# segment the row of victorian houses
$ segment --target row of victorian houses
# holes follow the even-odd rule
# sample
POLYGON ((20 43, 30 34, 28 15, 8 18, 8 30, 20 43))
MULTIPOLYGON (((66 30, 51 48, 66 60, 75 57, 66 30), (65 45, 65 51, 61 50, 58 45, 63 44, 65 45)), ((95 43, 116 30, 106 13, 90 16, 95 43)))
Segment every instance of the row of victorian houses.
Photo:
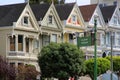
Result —
MULTIPOLYGON (((101 57, 103 52, 109 53, 111 48, 111 43, 110 39, 112 33, 113 39, 113 55, 120 55, 120 13, 119 9, 116 5, 106 6, 99 7, 99 4, 95 4, 89 5, 79 6, 75 3, 71 3, 54 5, 53 3, 49 4, 41 3, 43 4, 37 4, 31 5, 28 3, 19 3, 21 4, 16 4, 6 5, 0 6, 0 55, 5 56, 11 65, 15 65, 17 66, 23 64, 34 64, 39 71, 39 67, 37 61, 37 55, 40 51, 42 47, 47 45, 51 42, 61 43, 62 42, 66 42, 71 43, 77 45, 77 39, 74 37, 82 37, 84 34, 84 32, 89 31, 94 28, 94 19, 97 14, 97 57, 101 57)), ((94 46, 87 46, 81 48, 85 51, 85 55, 86 59, 88 59, 94 57, 94 46)))

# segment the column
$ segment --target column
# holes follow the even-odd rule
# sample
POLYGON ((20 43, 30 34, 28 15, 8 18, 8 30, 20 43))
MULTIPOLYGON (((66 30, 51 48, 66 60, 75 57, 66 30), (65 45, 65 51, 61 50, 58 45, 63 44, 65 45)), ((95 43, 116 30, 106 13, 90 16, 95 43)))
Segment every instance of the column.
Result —
POLYGON ((15 51, 18 51, 18 35, 16 33, 15 38, 15 51))
POLYGON ((26 37, 27 36, 23 35, 23 52, 26 52, 26 37))

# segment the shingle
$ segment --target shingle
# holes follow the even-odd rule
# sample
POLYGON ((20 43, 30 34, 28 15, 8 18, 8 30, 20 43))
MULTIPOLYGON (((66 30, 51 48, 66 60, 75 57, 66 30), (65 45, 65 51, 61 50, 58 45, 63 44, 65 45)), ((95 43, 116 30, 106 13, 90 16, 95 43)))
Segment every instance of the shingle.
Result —
POLYGON ((88 22, 91 18, 97 6, 97 4, 91 4, 93 5, 89 5, 79 6, 79 8, 82 14, 84 21, 88 22))
POLYGON ((100 7, 100 9, 101 11, 105 22, 107 23, 111 18, 115 10, 116 6, 117 5, 110 5, 112 6, 108 6, 100 7))
POLYGON ((59 4, 55 5, 57 12, 61 20, 66 20, 70 14, 75 4, 76 3, 68 3, 66 4, 59 4))
POLYGON ((48 10, 50 6, 50 4, 46 4, 45 3, 41 4, 36 4, 30 5, 35 16, 38 21, 40 21, 40 18, 43 19, 48 10))
POLYGON ((16 22, 20 16, 20 15, 25 7, 26 5, 26 3, 19 3, 21 4, 16 4, 8 5, 0 6, 0 27, 8 26, 12 26, 14 21, 15 22, 16 22))

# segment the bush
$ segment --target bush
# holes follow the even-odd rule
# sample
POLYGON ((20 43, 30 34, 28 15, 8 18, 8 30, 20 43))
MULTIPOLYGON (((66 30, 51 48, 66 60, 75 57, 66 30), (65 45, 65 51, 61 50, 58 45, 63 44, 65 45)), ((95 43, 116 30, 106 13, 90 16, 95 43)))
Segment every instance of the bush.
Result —
POLYGON ((0 57, 0 79, 3 80, 15 80, 16 75, 15 70, 15 68, 11 67, 6 60, 6 59, 1 56, 0 57))
POLYGON ((36 80, 36 76, 40 73, 37 71, 36 70, 35 66, 31 65, 20 65, 19 67, 18 65, 18 69, 17 67, 18 71, 17 78, 15 79, 20 80, 36 80))
MULTIPOLYGON (((98 77, 99 75, 104 73, 108 70, 110 69, 110 61, 108 59, 102 58, 97 58, 97 73, 98 77)), ((94 59, 90 59, 85 61, 86 70, 85 74, 89 74, 92 79, 93 79, 94 75, 94 59)))

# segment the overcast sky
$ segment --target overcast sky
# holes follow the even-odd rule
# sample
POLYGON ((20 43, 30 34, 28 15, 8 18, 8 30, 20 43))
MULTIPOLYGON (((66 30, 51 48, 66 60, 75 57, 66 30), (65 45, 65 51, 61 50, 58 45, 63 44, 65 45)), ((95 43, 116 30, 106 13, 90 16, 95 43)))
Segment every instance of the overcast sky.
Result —
MULTIPOLYGON (((26 0, 0 0, 0 5, 13 4, 17 3, 21 3, 25 1, 26 0)), ((80 5, 86 5, 90 3, 90 0, 66 0, 66 3, 74 2, 77 1, 77 4, 80 5)))

